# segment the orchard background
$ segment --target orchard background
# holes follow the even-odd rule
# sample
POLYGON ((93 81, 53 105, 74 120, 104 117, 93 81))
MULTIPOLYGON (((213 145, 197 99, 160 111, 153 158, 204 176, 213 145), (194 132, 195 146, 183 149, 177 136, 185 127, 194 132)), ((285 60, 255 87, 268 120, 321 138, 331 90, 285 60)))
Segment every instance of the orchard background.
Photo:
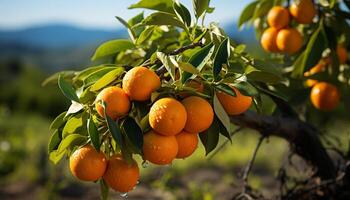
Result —
MULTIPOLYGON (((89 33, 85 31, 75 35, 75 45, 62 47, 65 40, 48 45, 50 40, 38 40, 47 45, 32 44, 40 35, 40 29, 19 33, 15 31, 0 31, 1 52, 0 175, 0 199, 95 199, 107 197, 108 181, 86 182, 78 181, 79 172, 89 170, 85 167, 71 173, 69 169, 69 155, 89 143, 92 150, 97 149, 108 157, 120 152, 125 163, 130 163, 133 156, 140 168, 140 179, 133 191, 118 193, 111 189, 109 196, 114 199, 312 199, 348 199, 349 179, 349 88, 350 70, 348 65, 349 27, 348 22, 350 1, 277 1, 269 0, 249 1, 244 9, 233 11, 240 13, 236 24, 223 29, 220 21, 212 23, 206 19, 215 19, 217 1, 196 0, 192 3, 166 0, 132 2, 131 8, 142 12, 129 19, 117 15, 115 22, 124 25, 124 32, 109 35, 105 32, 83 39, 89 33), (175 159, 168 163, 146 154, 144 135, 150 135, 151 127, 159 133, 169 132, 179 127, 169 127, 167 132, 152 125, 150 109, 156 101, 169 96, 183 103, 187 110, 195 106, 186 106, 185 99, 189 96, 200 97, 211 105, 213 117, 208 126, 198 131, 199 141, 194 153, 185 159, 175 159), (117 116, 109 115, 108 99, 95 98, 104 89, 115 85, 128 94, 125 102, 130 102, 130 108, 117 116), (146 77, 134 92, 148 93, 145 98, 132 95, 124 80, 130 70, 138 66, 148 68, 157 74, 146 77), (228 111, 220 95, 237 96, 241 94, 252 98, 249 110, 242 109, 244 102, 234 106, 243 112, 228 111), (92 40, 100 44, 76 48, 79 41, 87 45, 92 40), (160 77, 158 85, 154 76, 160 77), (53 65, 63 65, 65 69, 57 67, 53 65)), ((63 36, 51 27, 51 31, 47 31, 46 36, 64 37, 73 37, 72 30, 66 30, 67 36, 63 36)), ((155 116, 156 122, 163 117, 155 116)), ((192 130, 185 125, 184 131, 192 130)))

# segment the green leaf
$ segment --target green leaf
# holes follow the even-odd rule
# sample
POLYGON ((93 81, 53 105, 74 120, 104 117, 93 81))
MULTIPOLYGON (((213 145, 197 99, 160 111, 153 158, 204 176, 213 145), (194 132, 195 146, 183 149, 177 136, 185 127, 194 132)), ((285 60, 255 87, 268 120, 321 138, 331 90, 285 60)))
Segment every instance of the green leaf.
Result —
POLYGON ((187 8, 182 4, 179 1, 175 0, 173 4, 173 6, 175 13, 180 20, 188 27, 192 26, 191 25, 191 15, 187 8))
POLYGON ((64 118, 65 117, 67 112, 63 112, 54 119, 49 128, 50 131, 52 131, 61 127, 66 121, 64 118))
POLYGON ((134 119, 130 117, 129 117, 125 119, 121 125, 122 129, 123 129, 132 145, 137 149, 138 153, 140 153, 142 152, 143 142, 143 134, 141 129, 134 119))
POLYGON ((258 1, 254 1, 252 2, 245 7, 240 16, 238 22, 238 27, 241 28, 243 24, 250 20, 253 17, 254 13, 255 10, 257 5, 260 2, 258 1))
POLYGON ((49 159, 55 164, 57 164, 62 158, 69 148, 73 146, 82 145, 87 139, 86 137, 79 134, 72 134, 62 140, 57 149, 57 150, 52 151, 49 155, 49 159))
POLYGON ((129 27, 130 26, 132 27, 139 23, 142 22, 143 18, 144 20, 144 12, 142 12, 137 15, 128 20, 129 27))
POLYGON ((76 93, 74 88, 69 83, 64 80, 63 76, 59 75, 58 80, 58 85, 60 89, 64 95, 65 96, 69 99, 73 101, 79 102, 79 99, 76 93))
POLYGON ((78 114, 69 118, 64 127, 62 131, 62 137, 65 138, 69 135, 72 134, 79 132, 82 132, 82 128, 84 123, 83 116, 81 113, 78 114))
POLYGON ((239 82, 237 83, 233 83, 233 86, 241 92, 239 93, 241 93, 246 96, 256 96, 260 93, 258 91, 254 86, 247 82, 239 82))
POLYGON ((107 125, 109 130, 112 135, 113 138, 120 148, 122 147, 122 135, 118 122, 115 121, 110 117, 106 114, 106 109, 108 105, 103 100, 102 105, 104 109, 104 117, 105 115, 107 125))
POLYGON ((193 1, 193 6, 195 13, 195 15, 197 19, 201 17, 203 13, 205 13, 209 6, 209 1, 211 0, 193 0, 192 3, 193 1))
POLYGON ((97 127, 93 120, 91 114, 90 117, 87 121, 87 130, 90 137, 91 141, 93 145, 97 151, 100 151, 100 146, 101 144, 98 131, 97 127))
POLYGON ((256 6, 253 18, 254 19, 261 17, 266 16, 268 12, 271 8, 273 5, 273 1, 269 0, 260 0, 258 5, 256 5, 256 6))
POLYGON ((79 98, 81 103, 83 104, 92 103, 95 99, 96 98, 96 94, 90 91, 91 87, 92 86, 90 86, 86 88, 81 94, 79 98))
POLYGON ((71 79, 70 78, 74 77, 74 76, 76 72, 77 71, 61 71, 56 73, 55 73, 50 76, 43 81, 41 85, 44 86, 48 85, 49 84, 57 84, 58 78, 60 74, 63 78, 71 79))
POLYGON ((90 91, 94 92, 97 91, 113 82, 115 80, 124 72, 124 68, 123 67, 119 67, 109 72, 102 77, 92 85, 90 91))
POLYGON ((213 150, 215 149, 219 141, 219 125, 218 121, 214 119, 214 120, 210 127, 205 131, 199 134, 200 139, 205 149, 207 155, 213 150))
POLYGON ((175 68, 176 68, 174 64, 175 63, 177 62, 173 59, 172 61, 172 57, 168 56, 165 54, 161 52, 157 52, 157 58, 162 62, 164 66, 167 70, 173 80, 175 80, 175 68))
POLYGON ((235 97, 236 95, 235 91, 229 86, 227 84, 221 83, 219 85, 215 85, 215 88, 227 94, 235 97))
POLYGON ((146 41, 149 40, 153 33, 155 28, 154 26, 150 26, 146 28, 140 35, 137 39, 136 42, 137 45, 141 45, 142 44, 146 41))
POLYGON ((106 67, 102 68, 94 72, 89 75, 83 80, 84 82, 84 86, 88 86, 96 82, 97 81, 103 76, 109 72, 118 68, 119 67, 106 67))
POLYGON ((61 140, 60 132, 58 130, 54 130, 56 131, 51 135, 48 146, 48 153, 50 153, 58 148, 59 144, 60 144, 61 140))
POLYGON ((229 39, 227 38, 225 38, 221 43, 216 53, 214 61, 213 72, 214 79, 217 80, 219 79, 219 75, 222 69, 222 65, 226 63, 229 57, 230 50, 230 46, 229 39))
POLYGON ((145 19, 144 19, 142 23, 145 25, 165 25, 174 26, 182 28, 184 28, 184 24, 179 20, 177 19, 176 15, 163 12, 155 12, 157 13, 153 13, 150 15, 145 19))
POLYGON ((81 71, 74 77, 74 81, 81 80, 79 81, 84 81, 88 76, 97 71, 104 68, 106 66, 102 65, 100 65, 98 66, 91 67, 84 69, 86 70, 81 71))
POLYGON ((219 121, 219 126, 220 134, 227 138, 232 144, 232 139, 230 134, 224 125, 217 119, 218 123, 219 121))
POLYGON ((128 22, 127 22, 122 18, 118 16, 116 16, 116 19, 123 25, 127 28, 130 39, 131 39, 134 43, 136 39, 136 35, 132 28, 129 24, 128 22))
MULTIPOLYGON (((230 118, 224 109, 218 98, 216 94, 214 94, 213 99, 213 103, 214 111, 216 115, 228 132, 230 132, 230 118)), ((218 128, 217 130, 219 130, 218 128)))
MULTIPOLYGON (((199 70, 197 71, 201 71, 202 69, 210 59, 214 51, 215 47, 213 44, 214 43, 209 43, 209 44, 205 46, 195 53, 188 61, 191 64, 199 70)), ((191 79, 192 74, 187 72, 183 72, 182 75, 182 83, 185 83, 190 77, 191 79)), ((194 78, 193 76, 192 78, 194 78)))
POLYGON ((104 43, 99 46, 96 50, 92 58, 92 61, 95 61, 101 58, 114 55, 122 51, 126 51, 126 50, 135 48, 134 44, 129 40, 122 39, 118 39, 116 40, 111 40, 104 43))
POLYGON ((178 67, 183 71, 188 73, 193 74, 200 76, 201 76, 201 75, 200 71, 191 64, 190 63, 182 62, 176 62, 178 63, 178 67))
POLYGON ((107 200, 109 195, 109 187, 106 183, 102 177, 99 181, 100 185, 100 195, 102 200, 107 200))
POLYGON ((292 77, 302 77, 305 70, 310 68, 317 64, 322 56, 322 52, 326 47, 326 40, 325 35, 322 30, 323 25, 322 24, 321 22, 318 28, 312 35, 309 40, 305 50, 300 56, 297 60, 294 65, 294 68, 292 72, 292 77))
POLYGON ((153 1, 147 0, 140 0, 139 2, 130 6, 129 9, 138 8, 144 8, 154 10, 161 11, 169 13, 173 13, 174 12, 172 8, 173 0, 151 0, 153 1))

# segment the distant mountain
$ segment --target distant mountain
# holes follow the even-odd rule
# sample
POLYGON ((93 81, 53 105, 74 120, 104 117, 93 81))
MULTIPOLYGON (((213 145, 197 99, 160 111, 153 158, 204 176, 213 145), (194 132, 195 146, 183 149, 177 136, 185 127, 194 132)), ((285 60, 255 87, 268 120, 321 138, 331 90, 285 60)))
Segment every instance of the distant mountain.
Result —
POLYGON ((61 24, 48 24, 50 25, 45 25, 18 30, 9 31, 5 30, 0 30, 0 44, 13 44, 38 48, 62 48, 79 47, 89 45, 93 45, 114 38, 127 37, 127 32, 123 29, 117 29, 114 31, 101 30, 97 29, 88 29, 78 28, 73 26, 61 24))

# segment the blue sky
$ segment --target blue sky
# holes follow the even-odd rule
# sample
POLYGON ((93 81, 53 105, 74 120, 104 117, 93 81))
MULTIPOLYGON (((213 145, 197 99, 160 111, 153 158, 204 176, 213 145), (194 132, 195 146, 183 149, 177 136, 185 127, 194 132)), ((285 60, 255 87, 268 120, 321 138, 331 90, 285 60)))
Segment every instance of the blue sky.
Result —
MULTIPOLYGON (((127 19, 143 10, 138 9, 128 10, 127 8, 130 4, 138 2, 138 0, 0 0, 0 6, 1 10, 0 15, 0 29, 20 29, 32 26, 54 23, 64 23, 86 28, 92 28, 111 29, 119 27, 121 26, 113 17, 117 15, 127 19)), ((211 5, 216 8, 215 12, 207 17, 207 21, 215 21, 223 24, 238 17, 243 8, 253 0, 211 0, 211 5)), ((179 0, 183 3, 191 8, 191 0, 179 0)))

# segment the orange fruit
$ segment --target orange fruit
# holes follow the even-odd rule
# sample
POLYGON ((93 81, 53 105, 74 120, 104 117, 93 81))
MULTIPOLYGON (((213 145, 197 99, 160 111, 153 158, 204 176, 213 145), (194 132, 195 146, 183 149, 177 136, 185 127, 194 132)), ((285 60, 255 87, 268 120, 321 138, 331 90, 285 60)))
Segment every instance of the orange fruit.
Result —
POLYGON ((185 130, 191 133, 199 133, 209 128, 213 121, 214 115, 213 109, 212 108, 210 104, 204 99, 200 97, 195 96, 191 96, 184 99, 182 102, 186 110, 187 114, 187 120, 184 129, 185 130))
POLYGON ((136 185, 139 179, 140 175, 139 168, 136 161, 132 159, 132 163, 127 163, 129 162, 125 161, 121 155, 113 155, 108 162, 107 170, 103 176, 103 178, 109 187, 119 192, 125 193, 133 189, 136 185))
POLYGON ((249 109, 249 108, 251 105, 252 101, 252 97, 242 95, 236 88, 232 87, 233 90, 235 91, 236 95, 235 97, 220 91, 216 93, 217 96, 219 100, 226 112, 230 115, 237 115, 242 113, 249 109))
POLYGON ((340 101, 340 94, 336 86, 333 85, 329 83, 323 82, 322 82, 315 84, 312 88, 310 96, 312 104, 318 109, 324 111, 330 111, 337 107, 340 101))
POLYGON ((289 9, 290 13, 292 16, 298 23, 303 24, 308 24, 312 23, 312 21, 316 14, 316 10, 312 1, 313 0, 299 0, 299 4, 295 1, 292 3, 289 9))
POLYGON ((84 181, 95 181, 102 177, 105 172, 107 164, 107 161, 105 155, 101 152, 97 152, 95 148, 90 145, 86 145, 76 150, 70 157, 69 162, 71 173, 77 178, 84 181))
POLYGON ((338 45, 336 51, 337 51, 338 59, 340 64, 345 64, 347 60, 347 49, 340 45, 338 45))
MULTIPOLYGON (((195 89, 196 92, 203 93, 204 89, 204 85, 201 83, 195 80, 192 80, 188 81, 185 85, 186 87, 190 87, 195 89)), ((190 94, 189 92, 180 92, 179 95, 180 97, 185 98, 191 95, 190 94)))
POLYGON ((152 163, 160 165, 166 165, 171 163, 175 158, 178 152, 178 144, 175 136, 164 136, 156 133, 152 130, 144 135, 143 150, 144 159, 147 160, 152 163))
POLYGON ((291 55, 299 51, 302 46, 303 40, 302 36, 299 32, 299 31, 293 28, 285 28, 287 29, 283 29, 278 32, 276 41, 278 49, 281 51, 291 55))
POLYGON ((262 35, 261 38, 260 42, 264 50, 268 51, 269 52, 278 52, 279 50, 277 46, 276 39, 277 39, 278 31, 276 28, 270 27, 265 30, 262 35))
MULTIPOLYGON (((326 66, 326 64, 322 59, 320 62, 310 69, 310 70, 305 72, 304 75, 306 77, 307 77, 320 72, 324 70, 326 66)), ((306 83, 307 87, 311 87, 315 85, 315 84, 319 82, 317 80, 309 79, 305 81, 307 82, 306 83)))
POLYGON ((198 144, 198 134, 196 133, 189 133, 185 131, 182 131, 182 132, 175 136, 178 144, 178 151, 176 157, 177 158, 184 158, 188 157, 193 154, 193 153, 196 149, 198 144))
POLYGON ((149 114, 149 122, 151 127, 158 133, 166 136, 178 134, 185 126, 187 118, 186 108, 178 101, 172 98, 162 98, 157 101, 151 106, 149 114))
POLYGON ((281 6, 273 6, 268 13, 267 17, 267 21, 269 25, 269 26, 273 27, 277 29, 280 29, 285 27, 288 26, 289 22, 289 14, 288 9, 285 8, 281 6))
POLYGON ((135 67, 133 68, 127 72, 123 78, 123 82, 122 83, 123 89, 129 96, 131 100, 142 101, 144 101, 150 99, 151 95, 151 93, 158 89, 159 88, 161 84, 160 79, 157 74, 153 71, 145 67, 135 67))
POLYGON ((116 86, 112 86, 104 89, 97 95, 95 102, 95 106, 96 110, 101 117, 104 117, 104 110, 100 100, 103 100, 107 105, 106 110, 106 114, 114 120, 121 116, 127 114, 130 108, 130 101, 126 93, 120 88, 116 86))

